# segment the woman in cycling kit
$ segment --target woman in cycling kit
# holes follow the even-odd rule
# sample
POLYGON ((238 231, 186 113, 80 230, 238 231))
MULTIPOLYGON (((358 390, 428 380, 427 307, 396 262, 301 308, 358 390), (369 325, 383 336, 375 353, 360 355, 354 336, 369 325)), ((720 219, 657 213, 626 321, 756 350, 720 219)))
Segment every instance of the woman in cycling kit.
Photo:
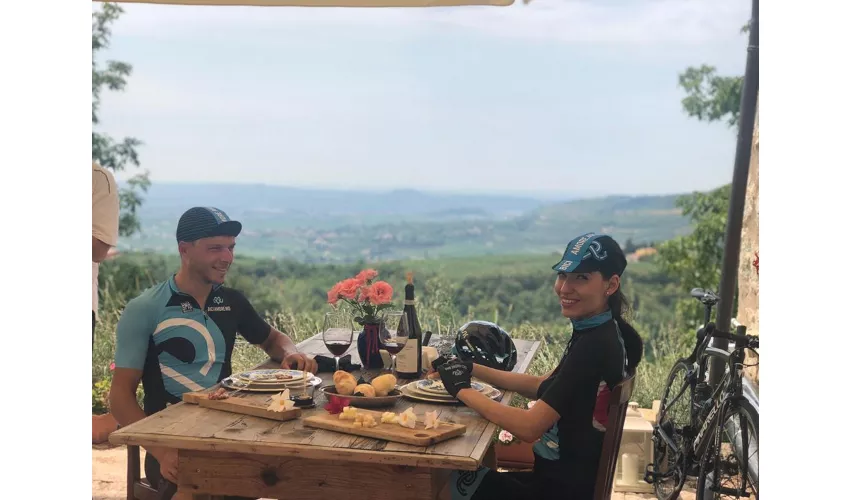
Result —
POLYGON ((592 498, 605 429, 608 424, 607 409, 610 390, 635 370, 642 357, 643 345, 637 331, 622 318, 628 306, 620 288, 620 278, 626 266, 626 259, 620 247, 611 237, 589 233, 574 239, 568 244, 563 257, 553 268, 558 273, 553 290, 560 300, 562 315, 572 320, 573 334, 557 367, 545 376, 507 372, 456 359, 435 361, 434 366, 448 391, 484 417, 505 429, 524 442, 533 442, 535 458, 533 471, 500 473, 485 466, 476 471, 454 471, 440 498, 482 500, 486 499, 583 500, 592 498), (469 388, 472 376, 504 389, 538 401, 529 410, 502 405, 469 388))

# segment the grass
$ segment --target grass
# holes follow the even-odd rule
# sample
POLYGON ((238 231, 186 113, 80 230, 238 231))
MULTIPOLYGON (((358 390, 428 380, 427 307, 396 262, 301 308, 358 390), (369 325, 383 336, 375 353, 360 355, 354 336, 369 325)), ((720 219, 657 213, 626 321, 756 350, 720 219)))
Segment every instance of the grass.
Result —
MULTIPOLYGON (((92 359, 93 413, 102 413, 106 411, 106 399, 112 374, 109 367, 113 360, 115 345, 114 333, 120 313, 120 309, 113 309, 102 312, 96 330, 96 336, 92 359)), ((523 324, 512 331, 512 336, 521 339, 541 341, 541 345, 526 373, 542 375, 555 368, 562 355, 569 337, 567 333, 553 333, 552 329, 541 325, 523 324)), ((652 362, 642 362, 638 369, 638 377, 633 400, 638 402, 642 407, 651 407, 653 400, 660 398, 668 372, 677 356, 668 355, 658 358, 652 362)), ((288 333, 294 342, 298 343, 321 331, 320 321, 312 315, 289 312, 279 312, 267 318, 270 324, 280 330, 288 333)), ((232 356, 232 364, 234 372, 248 369, 267 360, 267 355, 258 347, 238 338, 232 356)), ((517 396, 511 404, 519 407, 525 406, 527 399, 517 396)), ((453 330, 457 325, 445 325, 444 334, 453 330)))
MULTIPOLYGON (((442 276, 454 273, 465 275, 473 273, 492 274, 501 272, 499 264, 537 268, 543 263, 551 260, 552 256, 526 257, 526 261, 518 264, 516 258, 505 257, 503 262, 491 258, 478 266, 473 259, 464 259, 410 263, 412 268, 438 272, 441 276, 428 279, 428 296, 418 304, 417 310, 423 331, 431 330, 436 334, 451 337, 463 323, 475 317, 498 322, 498 313, 486 314, 476 313, 471 310, 463 317, 455 311, 446 287, 451 286, 442 276)), ((106 401, 112 374, 109 367, 114 358, 116 327, 126 299, 121 294, 111 293, 108 285, 102 297, 100 315, 95 331, 95 341, 92 353, 92 379, 93 413, 106 412, 106 401)), ((646 408, 651 407, 653 400, 660 398, 669 371, 683 345, 674 345, 672 339, 653 339, 651 356, 645 356, 639 368, 633 400, 646 408)), ((510 332, 514 338, 541 341, 541 346, 526 372, 540 376, 554 369, 561 358, 570 334, 569 323, 564 321, 545 324, 519 323, 510 332)), ((284 309, 267 315, 268 322, 277 329, 286 333, 297 343, 313 336, 322 330, 322 311, 297 311, 284 309)), ((238 338, 232 356, 233 371, 238 371, 250 368, 265 361, 268 357, 261 349, 238 338)), ((523 406, 527 400, 518 397, 511 403, 515 406, 523 406)), ((636 266, 638 272, 643 271, 641 264, 636 266)))

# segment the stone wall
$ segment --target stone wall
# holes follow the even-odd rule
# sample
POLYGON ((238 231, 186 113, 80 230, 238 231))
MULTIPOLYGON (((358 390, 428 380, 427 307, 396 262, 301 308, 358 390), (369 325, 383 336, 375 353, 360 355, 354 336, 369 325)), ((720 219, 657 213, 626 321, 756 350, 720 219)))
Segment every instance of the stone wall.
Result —
MULTIPOLYGON (((759 250, 759 120, 757 103, 756 118, 743 219, 741 249, 738 276, 738 303, 737 320, 747 327, 747 334, 759 335, 759 282, 758 269, 754 265, 754 261, 759 250)), ((746 367, 746 373, 753 383, 758 387, 758 367, 746 367)), ((751 358, 748 351, 747 365, 758 361, 751 358)))

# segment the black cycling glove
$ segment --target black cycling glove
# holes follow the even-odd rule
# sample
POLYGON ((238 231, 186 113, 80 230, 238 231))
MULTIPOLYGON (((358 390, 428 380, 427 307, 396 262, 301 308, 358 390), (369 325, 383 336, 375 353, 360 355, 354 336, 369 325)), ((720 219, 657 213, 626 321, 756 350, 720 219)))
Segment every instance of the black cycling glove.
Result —
MULTIPOLYGON (((471 388, 471 382, 473 363, 469 361, 462 361, 458 359, 454 359, 443 362, 435 367, 439 372, 441 379, 448 393, 456 398, 459 391, 465 388, 471 388)), ((436 359, 434 365, 438 364, 436 359)))

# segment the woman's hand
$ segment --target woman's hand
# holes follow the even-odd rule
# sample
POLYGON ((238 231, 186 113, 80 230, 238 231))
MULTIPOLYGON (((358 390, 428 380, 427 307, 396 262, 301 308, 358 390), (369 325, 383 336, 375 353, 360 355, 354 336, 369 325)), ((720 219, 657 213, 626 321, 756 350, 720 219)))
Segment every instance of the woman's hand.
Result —
POLYGON ((444 363, 438 366, 437 369, 446 391, 454 397, 457 397, 459 390, 471 388, 472 366, 472 362, 455 359, 444 363))
POLYGON ((426 373, 426 378, 434 380, 440 380, 441 376, 439 371, 439 367, 447 362, 456 360, 456 357, 448 358, 445 356, 441 355, 433 360, 431 364, 426 373))

